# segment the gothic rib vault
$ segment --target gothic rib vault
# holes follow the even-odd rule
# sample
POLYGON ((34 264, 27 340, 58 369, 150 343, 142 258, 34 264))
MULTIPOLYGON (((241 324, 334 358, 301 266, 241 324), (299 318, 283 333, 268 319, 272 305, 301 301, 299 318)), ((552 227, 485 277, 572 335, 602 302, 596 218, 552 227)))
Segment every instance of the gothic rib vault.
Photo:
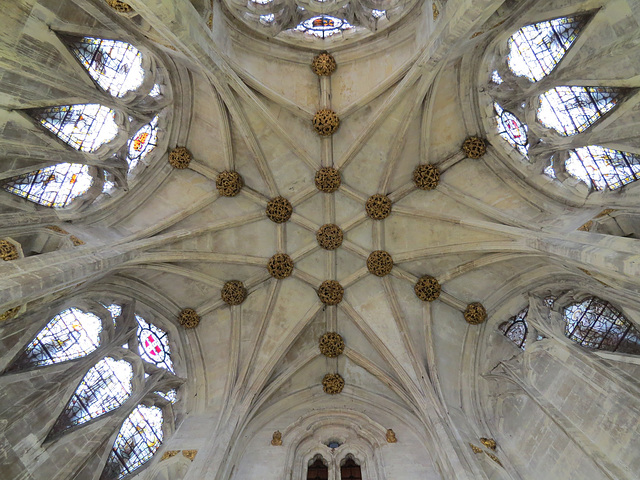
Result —
MULTIPOLYGON (((309 461, 318 453, 340 460, 349 452, 362 464, 365 479, 632 478, 640 460, 635 452, 637 414, 618 420, 615 409, 638 407, 637 361, 587 353, 565 341, 559 319, 543 307, 541 297, 570 290, 576 298, 589 291, 617 302, 636 325, 639 319, 637 239, 576 230, 608 207, 637 216, 639 189, 634 183, 621 192, 589 192, 575 181, 554 181, 514 157, 495 131, 487 84, 509 34, 526 23, 602 8, 561 70, 563 81, 612 82, 631 89, 640 64, 631 60, 613 80, 604 67, 585 72, 586 57, 628 56, 617 43, 627 41, 637 54, 637 20, 618 25, 619 16, 640 9, 636 1, 535 1, 514 5, 497 2, 451 0, 420 5, 388 32, 349 42, 333 39, 300 45, 254 36, 224 12, 224 4, 182 0, 129 0, 132 11, 115 12, 100 0, 24 0, 9 10, 13 30, 42 41, 22 60, 9 32, 2 35, 5 69, 14 68, 22 87, 2 77, 3 152, 17 152, 16 142, 40 152, 53 141, 47 137, 25 138, 14 132, 29 128, 15 110, 102 100, 68 57, 55 68, 41 59, 61 49, 52 31, 117 37, 152 51, 172 93, 170 112, 162 118, 160 154, 121 191, 88 205, 53 211, 20 202, 1 191, 0 223, 7 238, 26 238, 43 225, 59 224, 85 244, 0 263, 0 312, 19 306, 26 312, 2 326, 3 369, 55 306, 79 298, 134 299, 147 307, 170 332, 178 375, 183 377, 175 432, 145 469, 130 479, 303 479, 309 461), (528 304, 531 325, 541 337, 523 353, 514 351, 497 326, 528 304), (317 76, 311 67, 315 55, 328 48, 338 66, 331 75, 317 76), (338 332, 345 342, 339 355, 323 355, 318 340, 327 332, 338 332), (601 409, 596 425, 584 425, 589 409, 574 399, 586 391, 601 409), (546 389, 556 378, 575 389, 565 394, 576 402, 567 406, 546 389), (611 419, 624 435, 599 432, 599 424, 611 419), (603 377, 602 385, 580 383, 591 371, 603 377), (486 150, 466 143, 469 138, 486 138, 486 150), (330 440, 343 444, 335 450, 325 446, 330 440)), ((110 435, 104 424, 97 423, 46 445, 34 434, 22 445, 3 436, 2 450, 23 479, 98 479, 110 435), (64 453, 69 460, 62 465, 53 458, 64 453)), ((29 406, 29 387, 47 389, 53 378, 38 371, 3 381, 2 411, 8 411, 12 393, 29 406)), ((591 134, 595 139, 623 142, 639 117, 632 101, 591 134)), ((20 170, 14 163, 0 171, 5 179, 20 170)), ((14 437, 19 431, 16 418, 8 418, 14 437)), ((68 372, 56 366, 57 380, 68 372)))

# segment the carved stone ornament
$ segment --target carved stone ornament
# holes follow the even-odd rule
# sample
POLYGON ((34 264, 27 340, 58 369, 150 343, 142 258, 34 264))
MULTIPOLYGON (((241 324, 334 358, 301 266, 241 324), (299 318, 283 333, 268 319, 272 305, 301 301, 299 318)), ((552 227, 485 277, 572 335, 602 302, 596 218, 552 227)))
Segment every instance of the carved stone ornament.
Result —
POLYGON ((112 8, 116 11, 120 13, 128 13, 133 11, 132 7, 126 3, 121 1, 122 0, 106 0, 106 3, 112 8))
POLYGON ((189 150, 185 147, 177 147, 171 151, 169 155, 169 162, 174 168, 179 169, 184 169, 188 168, 190 163, 192 159, 192 155, 189 150))
POLYGON ((494 454, 487 451, 485 451, 485 454, 495 462, 499 465, 502 466, 502 464, 498 457, 494 454))
POLYGON ((311 67, 314 73, 319 76, 329 76, 334 73, 337 67, 337 64, 333 56, 327 52, 322 52, 314 57, 311 67))
POLYGON ((73 235, 72 235, 69 237, 72 242, 74 246, 78 246, 85 245, 85 242, 77 237, 73 235))
POLYGON ((489 438, 481 437, 480 440, 481 442, 484 446, 493 450, 496 450, 497 445, 495 440, 491 438, 489 438))
POLYGON ((179 314, 179 322, 184 328, 189 329, 194 328, 198 326, 200 321, 200 317, 199 316, 194 309, 186 308, 179 314))
POLYGON ((327 193, 331 193, 337 191, 341 184, 341 177, 340 172, 336 169, 332 167, 324 167, 316 172, 315 177, 315 184, 317 189, 323 192, 327 193))
POLYGON ((321 353, 327 357, 334 358, 340 355, 344 352, 345 344, 343 338, 338 333, 334 332, 328 332, 320 337, 319 342, 319 348, 321 353))
POLYGON ((388 443, 397 443, 397 439, 394 431, 392 430, 394 429, 388 429, 386 433, 386 439, 388 443))
POLYGON ((472 325, 477 325, 483 323, 487 317, 487 313, 485 307, 480 303, 476 302, 468 305, 464 312, 464 317, 467 322, 472 325))
POLYGON ((183 450, 182 453, 183 456, 193 462, 198 452, 197 450, 183 450))
POLYGON ((329 109, 320 109, 315 113, 313 120, 313 124, 314 128, 319 135, 324 136, 329 136, 333 134, 338 129, 340 121, 339 118, 335 112, 329 109))
POLYGON ((344 387, 345 383, 343 378, 338 374, 328 374, 324 376, 322 383, 324 392, 332 395, 341 393, 344 387))
POLYGON ((414 169, 413 176, 414 183, 417 188, 424 190, 432 190, 436 188, 439 182, 440 176, 439 170, 435 165, 427 164, 421 164, 414 169))
POLYGON ((437 19, 439 15, 439 11, 438 7, 434 1, 432 4, 433 21, 437 20, 437 19))
POLYGON ((463 143, 462 148, 465 154, 468 158, 477 159, 483 156, 486 152, 486 142, 484 139, 477 137, 470 137, 463 143))
POLYGON ((275 431, 273 434, 271 442, 272 447, 273 446, 282 446, 282 435, 280 431, 275 431))
POLYGON ((18 250, 15 245, 10 242, 6 240, 0 240, 0 259, 5 261, 9 261, 14 260, 19 258, 19 254, 18 250))
POLYGON ((477 454, 479 453, 483 453, 483 449, 471 443, 469 443, 470 446, 473 452, 473 453, 477 454))
POLYGON ((343 233, 340 227, 334 224, 324 224, 316 233, 316 238, 319 245, 323 248, 327 250, 334 250, 341 246, 343 239, 343 233))
POLYGON ((242 282, 237 280, 233 280, 225 283, 221 291, 221 297, 223 301, 229 305, 238 305, 244 302, 247 297, 247 291, 242 282))
POLYGON ((367 260, 367 267, 370 273, 377 276, 382 277, 390 273, 393 267, 393 261, 391 255, 385 251, 379 250, 371 253, 367 260))
POLYGON ((219 173, 216 179, 216 189, 221 196, 230 197, 236 196, 244 185, 243 179, 240 174, 234 171, 224 171, 219 173))
POLYGON ((172 451, 168 451, 164 452, 161 458, 161 462, 162 461, 175 456, 181 451, 177 450, 170 450, 172 451))
POLYGON ((392 207, 392 203, 390 199, 386 196, 381 194, 373 194, 367 201, 365 206, 367 214, 369 217, 375 220, 381 220, 387 218, 391 212, 392 207))
POLYGON ((278 253, 271 257, 267 266, 269 272, 271 276, 277 279, 284 279, 290 276, 292 272, 294 267, 294 263, 290 256, 286 254, 282 253, 278 253))
POLYGON ((320 286, 317 293, 319 298, 324 304, 329 305, 337 305, 342 301, 344 293, 344 289, 340 283, 334 280, 325 280, 320 286))
POLYGON ((277 196, 269 201, 266 208, 266 214, 269 219, 275 223, 283 223, 288 221, 291 217, 293 210, 291 203, 288 200, 281 196, 277 196))
POLYGON ((67 236, 68 232, 60 227, 55 225, 49 225, 44 228, 46 228, 57 233, 63 234, 67 236))
POLYGON ((427 275, 420 278, 414 287, 414 291, 417 297, 423 301, 432 302, 436 300, 440 295, 441 291, 441 287, 439 283, 436 278, 427 275))
POLYGON ((20 309, 20 307, 15 307, 8 310, 1 314, 0 315, 0 322, 1 322, 12 319, 13 318, 17 315, 20 309))

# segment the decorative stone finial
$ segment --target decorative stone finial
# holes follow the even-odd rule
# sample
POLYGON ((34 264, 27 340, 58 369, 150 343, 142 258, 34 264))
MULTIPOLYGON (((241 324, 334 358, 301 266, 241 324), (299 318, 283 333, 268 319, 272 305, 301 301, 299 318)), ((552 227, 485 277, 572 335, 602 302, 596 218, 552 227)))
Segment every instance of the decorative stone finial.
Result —
POLYGON ((397 439, 394 431, 392 430, 394 429, 388 429, 386 433, 386 439, 388 443, 397 443, 397 439))
POLYGON ((169 162, 174 168, 179 169, 187 169, 192 159, 192 155, 189 150, 185 147, 176 147, 170 152, 169 157, 169 162))
POLYGON ((319 245, 323 248, 327 250, 334 250, 341 246, 343 239, 343 233, 341 229, 337 225, 333 224, 324 224, 316 233, 316 238, 319 245))
POLYGON ((6 240, 0 240, 0 259, 5 261, 9 261, 14 260, 19 258, 19 253, 17 247, 12 243, 6 240))
POLYGON ((20 309, 20 307, 15 307, 8 310, 1 314, 0 315, 0 322, 1 322, 12 319, 16 316, 20 309))
POLYGON ((369 217, 375 220, 381 220, 387 218, 391 212, 392 207, 392 203, 390 199, 386 196, 381 194, 373 194, 367 201, 365 206, 367 214, 369 217))
POLYGON ((462 149, 468 158, 477 159, 483 156, 486 152, 486 142, 484 139, 477 137, 470 137, 462 144, 462 149))
POLYGON ((317 293, 319 298, 324 304, 329 305, 337 305, 342 301, 344 293, 344 289, 340 283, 334 280, 325 280, 320 286, 317 293))
POLYGON ((278 253, 272 256, 267 266, 269 272, 271 276, 277 279, 282 279, 286 278, 290 276, 292 272, 294 267, 294 263, 290 256, 286 254, 282 253, 278 253))
POLYGON ((338 333, 334 332, 328 332, 320 337, 319 342, 319 348, 321 353, 327 357, 332 358, 336 357, 340 355, 344 352, 345 344, 343 338, 338 333))
POLYGON ((481 442, 484 446, 493 450, 496 450, 497 446, 495 439, 482 437, 480 439, 481 442))
POLYGON ((269 201, 266 208, 266 214, 269 219, 275 223, 283 223, 288 221, 291 217, 293 210, 291 203, 288 200, 281 196, 277 196, 269 201))
POLYGON ((371 253, 366 261, 369 272, 377 276, 382 277, 390 273, 393 267, 393 261, 391 256, 387 251, 378 250, 371 253))
POLYGON ((441 292, 441 287, 439 283, 436 278, 429 276, 422 276, 418 281, 414 287, 414 291, 417 297, 423 301, 432 302, 436 300, 439 296, 441 292))
POLYGON ((337 191, 341 184, 341 177, 340 172, 336 169, 332 167, 324 167, 316 172, 315 177, 315 184, 317 189, 323 192, 327 193, 331 193, 337 191))
POLYGON ((322 136, 329 136, 333 134, 338 129, 340 121, 339 118, 335 112, 329 109, 319 109, 316 113, 313 119, 313 125, 317 133, 322 136))
POLYGON ((464 313, 464 317, 467 322, 472 325, 482 324, 487 318, 487 313, 485 308, 480 302, 476 302, 468 305, 464 313))
POLYGON ((236 196, 244 185, 243 179, 240 174, 234 171, 224 171, 219 173, 216 179, 216 189, 221 196, 230 197, 236 196))
POLYGON ((432 190, 436 188, 439 182, 440 176, 439 170, 435 165, 427 164, 421 164, 416 167, 413 173, 413 180, 417 188, 424 190, 432 190))
POLYGON ((337 68, 337 64, 333 56, 327 52, 322 52, 314 57, 311 66, 312 70, 316 75, 321 76, 329 76, 333 74, 337 68))
POLYGON ((195 328, 199 325, 200 319, 199 315, 197 314, 195 310, 190 308, 185 308, 179 315, 179 322, 184 328, 189 329, 195 328))
POLYGON ((229 305, 238 305, 244 302, 247 296, 247 291, 242 282, 237 280, 233 280, 225 283, 221 291, 221 297, 223 301, 229 305))
POLYGON ((280 431, 275 431, 273 434, 271 442, 272 447, 273 446, 282 446, 282 435, 280 431))
POLYGON ((126 3, 121 1, 122 0, 106 0, 106 3, 112 8, 116 11, 120 13, 128 13, 133 11, 132 7, 126 3))
POLYGON ((343 378, 338 374, 328 374, 323 377, 322 383, 324 392, 332 395, 341 393, 344 387, 345 383, 343 378))

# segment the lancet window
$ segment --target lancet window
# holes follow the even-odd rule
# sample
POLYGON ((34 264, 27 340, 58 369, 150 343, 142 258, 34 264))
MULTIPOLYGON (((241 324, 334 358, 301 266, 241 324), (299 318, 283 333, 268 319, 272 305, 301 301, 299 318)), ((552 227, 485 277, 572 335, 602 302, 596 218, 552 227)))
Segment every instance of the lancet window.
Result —
MULTIPOLYGON (((124 161, 128 164, 128 172, 139 171, 149 162, 160 139, 162 114, 148 112, 156 107, 159 112, 163 105, 162 92, 165 87, 152 83, 152 71, 149 67, 153 62, 134 46, 126 42, 89 37, 75 38, 60 36, 67 45, 73 57, 82 64, 88 74, 101 90, 113 97, 112 107, 103 106, 104 97, 97 94, 85 103, 59 105, 25 111, 45 130, 77 152, 69 155, 69 163, 56 163, 32 172, 19 174, 0 182, 0 187, 5 191, 45 207, 62 208, 72 205, 77 198, 84 198, 87 206, 104 192, 112 195, 118 189, 126 189, 124 161), (143 101, 144 108, 137 107, 143 101)), ((89 95, 80 90, 75 96, 89 95)))
MULTIPOLYGON (((600 86, 580 86, 563 83, 551 88, 557 75, 556 70, 569 50, 574 47, 577 39, 584 32, 593 13, 558 18, 523 26, 506 40, 509 52, 504 65, 497 65, 488 83, 495 114, 496 133, 521 156, 524 161, 540 167, 532 171, 542 172, 554 179, 563 180, 569 175, 581 180, 593 190, 614 190, 640 179, 639 157, 635 154, 601 145, 590 144, 585 134, 594 132, 593 128, 607 115, 614 115, 613 111, 627 98, 629 89, 600 86), (531 99, 529 92, 534 91, 515 77, 526 77, 532 84, 544 79, 546 88, 541 94, 539 89, 531 99), (569 144, 557 136, 577 138, 569 144), (528 109, 536 107, 535 116, 528 114, 528 109), (529 119, 529 125, 522 120, 529 119)), ((625 136, 617 145, 626 141, 625 136)))
POLYGON ((640 331, 617 309, 609 302, 592 296, 580 302, 574 303, 564 308, 563 316, 566 323, 565 332, 567 337, 583 347, 626 353, 640 354, 640 331))
POLYGON ((340 480, 362 480, 362 474, 360 465, 349 455, 342 463, 340 469, 340 480))
POLYGON ((48 441, 54 442, 62 435, 74 435, 73 431, 107 414, 120 416, 122 420, 111 446, 107 462, 102 473, 101 480, 114 480, 127 477, 148 461, 158 449, 173 424, 173 407, 179 400, 178 386, 183 381, 175 375, 168 333, 147 319, 118 303, 105 303, 98 309, 70 307, 55 315, 26 347, 6 373, 15 373, 25 368, 41 367, 67 361, 76 361, 70 372, 78 368, 86 370, 75 390, 53 424, 47 436, 48 441), (110 352, 107 356, 99 352, 110 352))
POLYGON ((309 463, 307 474, 307 480, 327 480, 329 473, 328 466, 322 457, 318 455, 313 459, 309 463))
POLYGON ((524 350, 526 345, 528 330, 527 317, 528 311, 528 307, 526 307, 513 317, 499 326, 500 331, 518 347, 524 350))

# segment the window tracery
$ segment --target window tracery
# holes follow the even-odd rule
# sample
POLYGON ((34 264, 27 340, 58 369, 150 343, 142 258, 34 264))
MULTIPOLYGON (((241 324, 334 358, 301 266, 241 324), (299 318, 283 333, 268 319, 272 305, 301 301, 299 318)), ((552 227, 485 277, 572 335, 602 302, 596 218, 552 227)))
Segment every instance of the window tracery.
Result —
POLYGON ((341 31, 352 29, 353 25, 350 24, 344 19, 328 15, 319 15, 305 20, 296 26, 296 30, 321 38, 325 38, 333 35, 341 31))
POLYGON ((128 151, 127 160, 130 171, 134 169, 140 161, 144 159, 157 145, 158 131, 158 121, 159 117, 157 114, 151 122, 140 128, 133 137, 128 140, 128 151))
POLYGON ((142 358, 158 367, 174 372, 173 365, 170 354, 168 335, 165 331, 154 325, 145 321, 141 316, 136 315, 136 319, 138 323, 138 328, 137 333, 139 353, 142 358))
POLYGON ((563 317, 566 323, 565 334, 568 338, 580 345, 589 348, 626 353, 640 354, 640 331, 618 310, 610 303, 593 296, 582 301, 571 304, 564 308, 563 317))
POLYGON ((526 307, 513 317, 499 326, 500 331, 520 349, 525 350, 528 332, 528 325, 526 320, 528 312, 528 307, 526 307))
POLYGON ((512 113, 503 109, 497 102, 494 102, 494 106, 496 113, 496 120, 498 123, 498 132, 509 144, 515 148, 524 156, 528 156, 529 145, 528 136, 528 127, 524 124, 512 113))

